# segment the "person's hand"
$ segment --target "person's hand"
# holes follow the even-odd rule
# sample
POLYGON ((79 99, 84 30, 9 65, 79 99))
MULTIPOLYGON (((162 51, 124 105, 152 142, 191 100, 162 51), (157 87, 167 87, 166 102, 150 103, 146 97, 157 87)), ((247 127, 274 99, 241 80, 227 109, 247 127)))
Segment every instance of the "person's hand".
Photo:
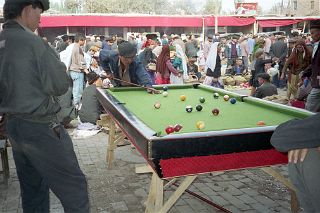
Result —
MULTIPOLYGON (((294 163, 303 162, 307 154, 308 150, 309 149, 298 149, 294 150, 290 150, 288 153, 288 162, 290 163, 294 163)), ((318 149, 319 151, 319 148, 318 149)))
POLYGON ((151 87, 147 87, 147 92, 151 94, 159 94, 162 92, 151 87))
POLYGON ((180 73, 176 76, 181 77, 181 73, 180 73))
POLYGON ((280 80, 283 80, 285 77, 284 73, 282 73, 280 77, 280 80))

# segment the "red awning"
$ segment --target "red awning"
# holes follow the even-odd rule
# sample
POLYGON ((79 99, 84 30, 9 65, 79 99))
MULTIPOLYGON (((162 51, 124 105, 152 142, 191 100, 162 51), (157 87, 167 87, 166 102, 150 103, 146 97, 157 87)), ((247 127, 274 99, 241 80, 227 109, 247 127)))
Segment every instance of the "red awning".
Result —
POLYGON ((41 16, 41 22, 40 27, 51 27, 74 26, 81 26, 104 27, 141 27, 148 26, 171 27, 202 27, 202 17, 175 17, 153 16, 99 16, 95 15, 77 16, 68 15, 66 16, 41 16))
POLYGON ((295 24, 304 20, 300 19, 294 19, 296 20, 288 19, 279 19, 277 20, 258 20, 258 25, 259 23, 260 27, 274 27, 285 26, 295 24))
POLYGON ((220 16, 222 17, 218 17, 218 26, 244 26, 253 24, 256 20, 254 17, 242 17, 224 16, 220 16))

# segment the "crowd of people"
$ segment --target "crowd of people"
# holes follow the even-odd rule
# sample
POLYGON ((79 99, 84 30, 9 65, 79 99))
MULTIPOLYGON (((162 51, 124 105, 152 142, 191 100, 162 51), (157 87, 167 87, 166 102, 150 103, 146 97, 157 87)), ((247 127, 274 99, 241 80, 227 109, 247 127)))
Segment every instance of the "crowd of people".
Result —
MULTIPOLYGON (((158 93, 151 85, 158 84, 184 84, 191 74, 203 80, 203 84, 216 87, 223 87, 222 74, 230 75, 250 75, 251 95, 260 98, 278 93, 277 88, 287 88, 289 99, 301 97, 306 100, 306 110, 319 112, 320 104, 320 77, 318 44, 320 39, 320 20, 310 21, 310 37, 293 34, 290 38, 270 34, 265 36, 248 35, 225 37, 217 35, 207 35, 204 43, 191 34, 184 39, 178 35, 163 36, 155 40, 131 36, 126 40, 114 36, 101 39, 93 36, 87 38, 79 34, 72 40, 67 36, 62 36, 60 41, 53 46, 32 32, 38 29, 41 13, 49 9, 49 0, 11 0, 4 3, 4 15, 5 23, 0 34, 0 113, 5 115, 5 131, 11 143, 21 190, 23 212, 49 212, 49 188, 55 193, 61 202, 66 212, 90 212, 86 179, 79 166, 70 137, 63 126, 79 115, 80 121, 95 124, 102 110, 96 96, 96 87, 116 87, 138 85, 143 86, 149 94, 158 93), (222 73, 222 64, 226 60, 227 71, 222 73)), ((319 161, 320 155, 319 146, 319 113, 308 118, 280 125, 275 132, 271 142, 279 151, 289 152, 289 174, 297 189, 299 200, 303 208, 309 212, 319 211, 319 161)))

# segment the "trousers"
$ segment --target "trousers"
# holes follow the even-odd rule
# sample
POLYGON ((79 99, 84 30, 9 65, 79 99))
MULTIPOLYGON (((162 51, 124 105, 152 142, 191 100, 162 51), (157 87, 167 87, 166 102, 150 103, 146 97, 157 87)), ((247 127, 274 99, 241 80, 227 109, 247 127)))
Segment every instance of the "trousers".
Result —
POLYGON ((320 152, 315 148, 309 149, 305 159, 303 162, 299 162, 295 164, 289 162, 288 167, 290 179, 295 187, 296 187, 298 199, 301 207, 303 208, 305 212, 311 213, 315 213, 320 211, 320 168, 320 152))
POLYGON ((70 213, 89 213, 89 202, 86 179, 79 166, 73 147, 71 139, 64 127, 60 125, 53 129, 49 123, 38 123, 21 119, 15 117, 9 116, 6 124, 6 128, 12 147, 13 154, 20 186, 22 201, 22 205, 24 213, 49 213, 49 188, 56 195, 61 202, 65 212, 70 213))

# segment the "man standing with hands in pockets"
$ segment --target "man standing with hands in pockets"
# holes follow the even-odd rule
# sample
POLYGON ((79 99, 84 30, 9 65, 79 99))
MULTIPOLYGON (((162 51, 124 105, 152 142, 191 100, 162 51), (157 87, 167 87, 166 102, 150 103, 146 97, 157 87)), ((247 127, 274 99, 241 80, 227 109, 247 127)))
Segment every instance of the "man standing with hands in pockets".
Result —
POLYGON ((49 213, 49 188, 60 199, 65 212, 89 213, 89 203, 86 179, 80 168, 74 151, 72 142, 66 130, 59 124, 56 114, 61 109, 55 98, 67 92, 69 85, 65 66, 51 48, 39 37, 33 33, 38 28, 42 11, 49 10, 49 0, 6 0, 4 5, 3 14, 5 21, 0 37, 0 113, 5 113, 7 117, 6 124, 6 131, 12 145, 13 155, 20 184, 23 212, 28 213, 49 213))

